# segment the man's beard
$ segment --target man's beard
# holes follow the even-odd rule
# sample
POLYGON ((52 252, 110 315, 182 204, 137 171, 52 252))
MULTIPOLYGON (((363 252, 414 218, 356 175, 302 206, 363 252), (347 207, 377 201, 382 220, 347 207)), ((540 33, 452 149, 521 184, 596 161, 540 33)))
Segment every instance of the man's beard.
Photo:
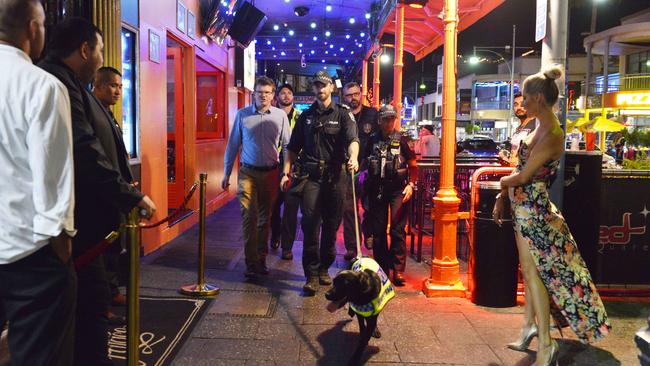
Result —
POLYGON ((349 103, 350 108, 354 110, 355 109, 359 107, 360 103, 359 101, 353 100, 349 103))
POLYGON ((287 107, 292 105, 293 103, 292 101, 286 102, 285 102, 281 100, 279 100, 278 103, 281 107, 287 107))
POLYGON ((527 115, 526 113, 521 113, 523 114, 515 114, 516 117, 522 121, 526 120, 528 116, 527 115))
POLYGON ((328 96, 327 93, 318 93, 317 96, 318 100, 322 101, 322 102, 326 100, 327 100, 328 96))

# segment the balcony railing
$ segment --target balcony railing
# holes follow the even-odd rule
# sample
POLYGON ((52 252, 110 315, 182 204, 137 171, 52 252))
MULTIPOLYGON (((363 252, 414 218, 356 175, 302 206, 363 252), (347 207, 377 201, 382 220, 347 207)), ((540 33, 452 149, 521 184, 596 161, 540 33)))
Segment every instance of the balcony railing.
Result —
MULTIPOLYGON (((631 74, 620 76, 617 74, 610 74, 608 85, 607 92, 646 90, 650 90, 650 74, 631 74)), ((603 80, 602 76, 598 76, 595 81, 590 84, 589 98, 587 102, 588 108, 600 108, 602 103, 603 86, 603 80)), ((585 84, 581 82, 582 94, 583 96, 585 93, 585 84)))
POLYGON ((473 102, 472 105, 472 109, 475 110, 506 110, 510 109, 509 106, 509 102, 506 98, 506 100, 498 101, 485 101, 473 102))
MULTIPOLYGON (((618 76, 618 74, 614 74, 609 77, 607 92, 625 91, 644 90, 650 90, 650 74, 630 74, 623 76, 618 76)), ((590 88, 589 95, 601 95, 603 92, 603 80, 602 76, 598 76, 595 81, 590 84, 590 88)), ((583 81, 581 85, 583 91, 586 84, 583 81)))

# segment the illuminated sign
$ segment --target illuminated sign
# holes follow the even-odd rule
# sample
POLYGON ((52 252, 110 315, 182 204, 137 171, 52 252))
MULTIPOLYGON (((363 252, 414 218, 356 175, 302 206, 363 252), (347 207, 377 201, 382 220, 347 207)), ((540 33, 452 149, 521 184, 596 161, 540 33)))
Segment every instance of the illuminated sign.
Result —
POLYGON ((650 91, 635 91, 633 92, 617 92, 609 93, 605 94, 604 106, 611 108, 634 107, 650 107, 650 91))

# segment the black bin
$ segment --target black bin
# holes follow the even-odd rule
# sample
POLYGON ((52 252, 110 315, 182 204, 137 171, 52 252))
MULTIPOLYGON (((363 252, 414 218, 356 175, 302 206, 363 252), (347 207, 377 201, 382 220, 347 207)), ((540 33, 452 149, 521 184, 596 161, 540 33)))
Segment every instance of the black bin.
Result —
POLYGON ((474 286, 472 292, 472 301, 478 305, 490 307, 510 307, 516 305, 516 296, 518 277, 518 256, 510 212, 509 200, 505 200, 504 219, 501 228, 492 220, 492 213, 496 197, 500 190, 499 182, 487 181, 478 183, 479 191, 479 202, 474 220, 474 246, 472 268, 472 273, 474 286))

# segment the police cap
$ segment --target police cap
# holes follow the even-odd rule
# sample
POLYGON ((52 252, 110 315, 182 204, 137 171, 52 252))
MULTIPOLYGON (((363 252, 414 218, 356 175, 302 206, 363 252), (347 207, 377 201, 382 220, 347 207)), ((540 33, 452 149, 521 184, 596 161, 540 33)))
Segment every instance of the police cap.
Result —
POLYGON ((390 105, 385 105, 380 108, 379 113, 379 117, 380 119, 389 118, 395 118, 397 115, 394 106, 390 105))
POLYGON ((323 71, 318 71, 315 75, 311 82, 313 83, 311 84, 318 82, 322 83, 326 85, 329 84, 327 83, 332 84, 333 82, 332 78, 325 72, 323 71))

